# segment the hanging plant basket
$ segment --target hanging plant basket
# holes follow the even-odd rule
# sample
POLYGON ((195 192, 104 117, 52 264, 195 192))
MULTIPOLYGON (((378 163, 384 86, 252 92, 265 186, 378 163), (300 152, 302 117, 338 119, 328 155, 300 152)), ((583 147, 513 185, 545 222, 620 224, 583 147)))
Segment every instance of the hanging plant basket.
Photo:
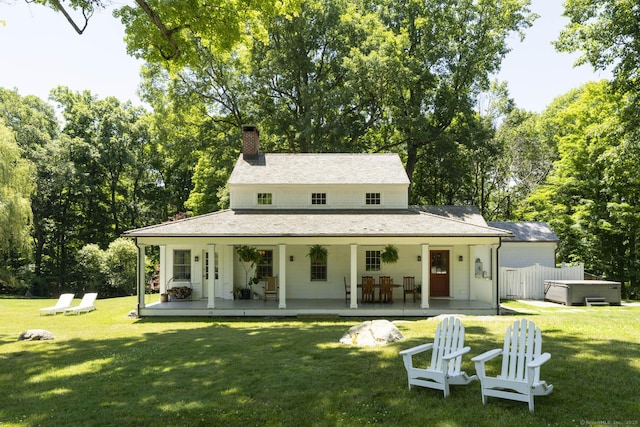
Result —
POLYGON ((325 264, 328 256, 328 252, 326 248, 318 244, 317 244, 310 247, 307 255, 311 260, 312 263, 317 264, 325 264))
POLYGON ((385 247, 383 251, 380 255, 380 258, 383 263, 390 264, 395 263, 399 260, 398 250, 396 246, 390 244, 386 246, 385 247))

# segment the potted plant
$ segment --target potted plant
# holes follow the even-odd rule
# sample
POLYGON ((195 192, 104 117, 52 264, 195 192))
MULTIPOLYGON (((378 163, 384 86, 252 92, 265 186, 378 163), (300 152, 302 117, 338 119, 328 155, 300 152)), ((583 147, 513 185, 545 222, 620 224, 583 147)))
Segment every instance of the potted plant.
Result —
POLYGON ((311 260, 312 263, 317 264, 325 264, 328 256, 328 252, 326 248, 318 244, 317 244, 310 247, 307 255, 311 260))
POLYGON ((258 283, 259 279, 256 277, 249 278, 249 273, 252 271, 256 264, 260 262, 261 258, 260 252, 254 247, 244 245, 237 248, 237 253, 245 271, 245 288, 241 292, 241 299, 250 299, 251 290, 249 286, 258 283))
POLYGON ((386 246, 385 247, 383 251, 380 255, 380 259, 383 263, 390 264, 395 263, 399 260, 398 250, 396 246, 390 244, 386 246))

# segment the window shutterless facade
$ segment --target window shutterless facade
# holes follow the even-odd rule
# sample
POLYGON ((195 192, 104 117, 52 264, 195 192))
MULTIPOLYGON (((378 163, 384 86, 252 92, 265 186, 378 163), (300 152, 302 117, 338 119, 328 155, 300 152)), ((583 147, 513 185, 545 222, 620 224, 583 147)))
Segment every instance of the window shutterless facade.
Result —
POLYGON ((365 201, 366 205, 380 205, 381 203, 381 197, 380 193, 366 193, 365 197, 365 201))
POLYGON ((257 204, 260 205, 272 205, 272 193, 258 193, 257 196, 257 204))
POLYGON ((261 256, 261 260, 256 266, 256 275, 259 279, 263 279, 267 276, 273 276, 273 250, 258 250, 261 256))
POLYGON ((173 280, 191 280, 191 250, 174 250, 173 257, 173 280))
POLYGON ((380 271, 380 264, 381 266, 380 255, 381 251, 377 250, 366 250, 365 253, 365 271, 380 271))
POLYGON ((311 204, 314 205, 326 205, 327 201, 326 197, 326 193, 312 193, 311 198, 311 204))
POLYGON ((310 270, 310 281, 327 281, 327 261, 321 262, 315 261, 311 261, 310 270))

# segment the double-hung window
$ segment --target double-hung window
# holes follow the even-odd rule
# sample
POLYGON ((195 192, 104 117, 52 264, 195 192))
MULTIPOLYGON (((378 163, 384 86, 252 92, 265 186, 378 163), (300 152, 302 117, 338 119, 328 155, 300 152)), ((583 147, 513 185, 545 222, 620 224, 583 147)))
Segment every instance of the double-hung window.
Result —
POLYGON ((263 279, 267 276, 273 276, 273 250, 259 250, 261 257, 259 262, 256 266, 256 275, 259 279, 263 279))
POLYGON ((365 271, 380 271, 381 262, 380 257, 381 250, 366 250, 365 253, 365 271))
POLYGON ((310 281, 327 281, 327 260, 313 260, 312 258, 310 266, 310 281))
POLYGON ((173 259, 173 280, 191 280, 191 250, 174 250, 173 259))

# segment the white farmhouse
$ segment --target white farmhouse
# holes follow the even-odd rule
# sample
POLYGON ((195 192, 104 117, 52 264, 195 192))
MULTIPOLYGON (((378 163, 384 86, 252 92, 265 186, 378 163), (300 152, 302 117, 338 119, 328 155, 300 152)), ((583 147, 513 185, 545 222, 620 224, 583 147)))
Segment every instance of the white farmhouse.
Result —
POLYGON ((225 316, 291 316, 309 314, 352 316, 424 316, 452 312, 494 314, 498 311, 497 251, 503 238, 512 236, 510 232, 489 226, 474 207, 413 207, 408 205, 409 180, 397 154, 265 154, 259 152, 259 133, 256 127, 246 125, 243 129, 243 150, 229 179, 230 209, 129 231, 124 235, 134 238, 139 248, 138 311, 140 316, 202 315, 225 316), (145 295, 146 278, 144 272, 146 249, 153 246, 159 247, 160 261, 159 280, 162 294, 176 287, 192 289, 190 299, 164 302, 145 295), (361 284, 363 276, 372 276, 377 285, 381 276, 389 276, 393 282, 392 302, 362 302, 361 284), (243 245, 255 248, 262 254, 260 262, 249 272, 245 272, 236 251, 243 245), (258 299, 243 300, 233 299, 237 289, 245 286, 247 274, 262 281, 251 288, 258 299), (412 277, 421 290, 415 302, 412 297, 405 299, 403 288, 405 277, 412 277), (261 298, 266 278, 275 278, 277 289, 274 300, 261 298), (381 263, 381 254, 389 244, 398 250, 398 262, 390 264, 381 263), (327 259, 317 263, 307 256, 315 244, 327 249, 327 259))

